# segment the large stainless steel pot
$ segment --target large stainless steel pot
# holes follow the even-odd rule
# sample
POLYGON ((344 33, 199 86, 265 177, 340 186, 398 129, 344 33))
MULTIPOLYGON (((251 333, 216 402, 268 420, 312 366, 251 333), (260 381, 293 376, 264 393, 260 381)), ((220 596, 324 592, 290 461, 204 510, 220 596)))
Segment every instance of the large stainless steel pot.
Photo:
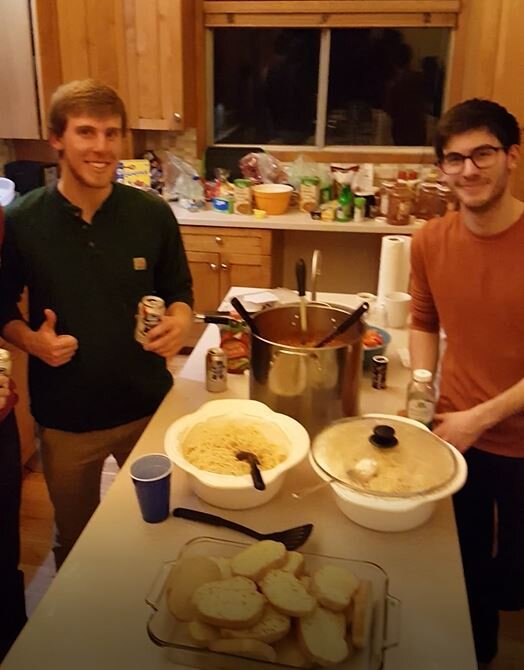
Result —
MULTIPOLYGON (((362 351, 361 338, 363 325, 360 320, 337 338, 337 343, 321 348, 300 345, 300 320, 298 304, 278 306, 264 310, 253 316, 259 334, 251 333, 250 398, 261 401, 274 410, 291 416, 304 425, 312 438, 333 420, 346 416, 359 415, 359 388, 362 365, 362 351)), ((307 307, 308 341, 317 342, 349 316, 353 310, 324 304, 309 303, 307 307)))

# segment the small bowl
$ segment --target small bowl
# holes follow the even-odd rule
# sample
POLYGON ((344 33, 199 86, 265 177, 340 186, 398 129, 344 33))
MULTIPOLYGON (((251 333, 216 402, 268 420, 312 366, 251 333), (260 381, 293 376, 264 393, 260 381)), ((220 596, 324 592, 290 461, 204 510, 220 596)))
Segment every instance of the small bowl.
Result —
POLYGON ((374 347, 365 347, 363 344, 363 350, 364 354, 363 359, 363 366, 365 370, 371 366, 372 358, 377 355, 384 355, 388 346, 391 341, 391 336, 389 332, 380 327, 369 324, 366 325, 366 330, 375 330, 380 334, 383 340, 383 343, 374 347))
POLYGON ((206 402, 196 412, 184 416, 175 421, 167 430, 164 441, 164 448, 166 453, 176 466, 188 474, 189 484, 196 495, 209 504, 226 509, 246 509, 259 506, 271 500, 279 491, 284 481, 287 471, 306 458, 310 445, 309 435, 304 427, 295 419, 275 412, 261 402, 250 400, 225 399, 206 402), (185 436, 195 425, 213 417, 223 417, 244 419, 251 417, 258 422, 262 419, 266 422, 275 424, 285 435, 289 443, 286 459, 273 468, 261 471, 267 489, 261 491, 254 489, 251 475, 229 475, 219 474, 200 469, 187 461, 182 452, 182 443, 185 436))
POLYGON ((252 187, 257 209, 263 210, 269 215, 275 215, 284 214, 288 209, 290 202, 293 187, 285 184, 260 184, 252 187))

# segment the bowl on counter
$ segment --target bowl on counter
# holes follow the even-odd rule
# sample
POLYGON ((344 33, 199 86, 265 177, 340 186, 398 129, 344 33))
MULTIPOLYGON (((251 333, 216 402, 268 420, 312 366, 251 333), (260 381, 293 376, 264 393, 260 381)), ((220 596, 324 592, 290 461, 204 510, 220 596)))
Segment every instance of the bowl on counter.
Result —
MULTIPOLYGON (((367 323, 366 327, 366 331, 376 331, 380 336, 383 342, 374 346, 366 346, 363 340, 363 363, 364 369, 368 369, 371 366, 372 358, 377 355, 384 355, 391 340, 391 336, 389 332, 382 328, 367 323)), ((365 339, 365 331, 363 337, 365 339)))
POLYGON ((269 215, 277 215, 286 213, 289 207, 291 197, 293 190, 292 186, 285 184, 260 184, 252 187, 253 192, 257 209, 263 210, 269 215))
MULTIPOLYGON (((259 506, 271 500, 279 491, 289 470, 306 458, 310 445, 309 435, 304 427, 297 421, 285 415, 276 413, 264 404, 254 400, 224 399, 211 401, 204 404, 195 412, 179 418, 167 429, 164 441, 165 452, 176 466, 187 473, 190 486, 196 495, 209 504, 226 509, 246 509, 259 506), (183 452, 184 442, 193 429, 205 426, 223 425, 223 420, 230 426, 237 425, 241 426, 252 425, 257 427, 270 442, 277 444, 285 455, 284 459, 273 467, 260 470, 266 487, 264 491, 254 489, 253 480, 250 474, 223 474, 203 469, 188 461, 183 452)), ((235 443, 235 448, 249 450, 249 448, 235 443)))
POLYGON ((376 414, 342 419, 330 425, 315 438, 309 457, 312 467, 320 477, 330 482, 337 506, 348 518, 365 527, 381 531, 405 531, 421 525, 430 518, 438 501, 458 491, 466 482, 467 466, 464 457, 457 449, 435 435, 420 423, 404 417, 376 414))

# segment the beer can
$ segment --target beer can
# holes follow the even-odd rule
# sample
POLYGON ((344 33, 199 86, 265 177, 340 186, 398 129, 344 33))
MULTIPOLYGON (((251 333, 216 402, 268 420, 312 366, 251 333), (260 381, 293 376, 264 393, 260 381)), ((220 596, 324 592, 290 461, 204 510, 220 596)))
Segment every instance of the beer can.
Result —
POLYGON ((219 347, 215 347, 208 350, 206 356, 206 387, 209 392, 221 392, 227 390, 227 358, 224 350, 219 347))
POLYGON ((9 351, 5 349, 0 349, 0 374, 10 378, 11 374, 12 364, 11 355, 9 351))
POLYGON ((372 387, 378 389, 382 389, 386 388, 387 367, 389 360, 386 356, 378 355, 372 357, 371 371, 372 381, 372 387))
POLYGON ((165 313, 165 303, 163 299, 157 296, 148 295, 143 297, 140 301, 138 307, 138 312, 136 317, 135 340, 141 344, 145 343, 147 339, 146 334, 160 322, 165 313))

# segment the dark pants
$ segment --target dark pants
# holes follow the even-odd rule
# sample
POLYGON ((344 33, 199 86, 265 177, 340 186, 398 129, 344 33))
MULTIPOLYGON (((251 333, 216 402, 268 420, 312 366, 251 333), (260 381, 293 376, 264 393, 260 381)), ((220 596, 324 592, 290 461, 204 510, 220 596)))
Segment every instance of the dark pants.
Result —
POLYGON ((9 414, 0 424, 0 662, 7 652, 26 622, 23 573, 18 568, 20 552, 19 518, 21 495, 21 477, 20 446, 14 411, 9 414))
POLYGON ((453 497, 476 651, 478 661, 489 662, 497 654, 498 610, 518 610, 524 608, 524 459, 498 456, 471 447, 465 454, 468 465, 468 478, 464 488, 453 497))

